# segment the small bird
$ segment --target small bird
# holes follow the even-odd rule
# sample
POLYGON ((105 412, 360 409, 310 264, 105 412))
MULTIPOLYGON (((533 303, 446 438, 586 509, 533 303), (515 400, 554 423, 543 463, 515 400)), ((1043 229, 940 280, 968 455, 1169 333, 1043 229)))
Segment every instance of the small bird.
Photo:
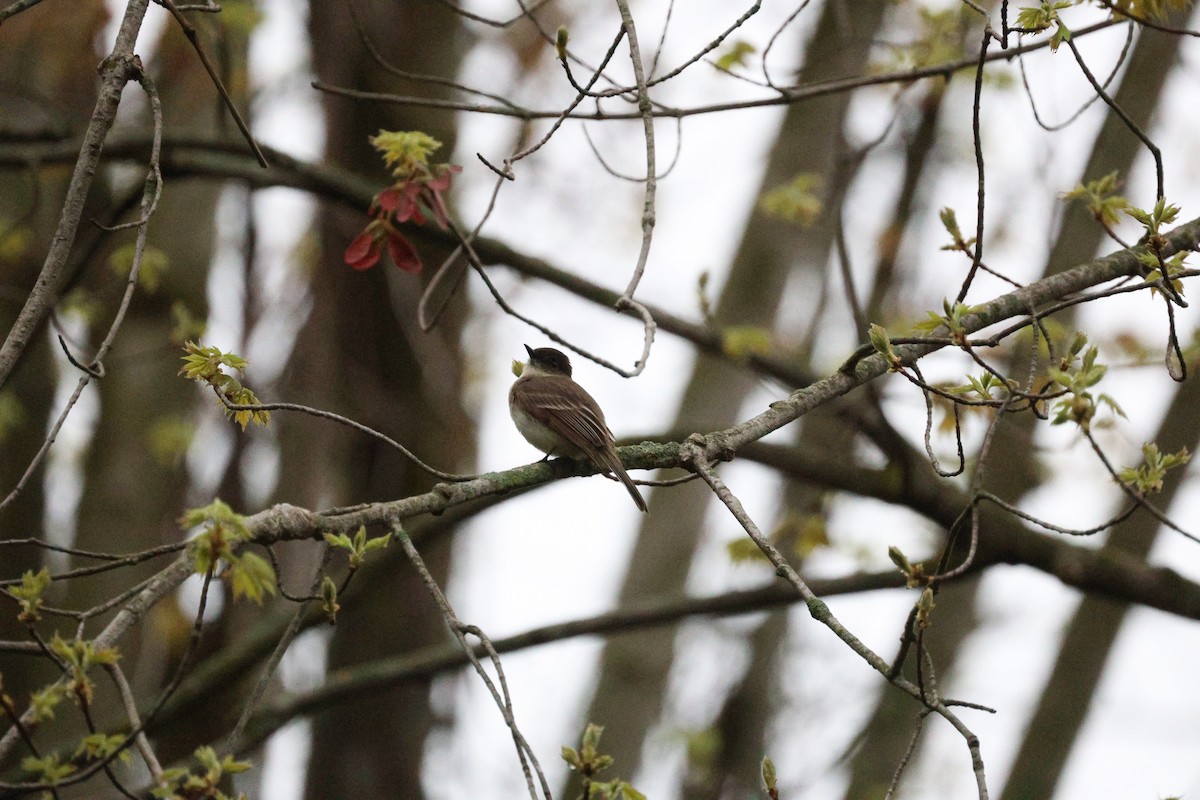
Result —
POLYGON ((517 428, 524 438, 548 456, 562 456, 574 459, 585 458, 601 469, 612 472, 624 484, 640 511, 647 512, 647 506, 638 489, 623 467, 615 448, 614 438, 596 401, 572 379, 572 369, 568 356, 553 347, 532 349, 525 345, 529 360, 510 390, 509 401, 510 413, 517 428))

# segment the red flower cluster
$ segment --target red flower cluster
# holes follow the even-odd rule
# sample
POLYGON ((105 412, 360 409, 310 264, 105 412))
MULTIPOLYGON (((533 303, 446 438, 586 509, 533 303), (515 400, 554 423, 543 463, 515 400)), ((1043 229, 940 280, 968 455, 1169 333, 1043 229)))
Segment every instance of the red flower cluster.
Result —
POLYGON ((438 164, 401 179, 376 194, 368 210, 374 219, 351 241, 344 254, 344 262, 356 270, 367 270, 379 261, 385 244, 392 262, 402 271, 415 273, 422 271, 423 265, 414 247, 396 226, 400 223, 411 222, 424 226, 430 213, 443 230, 448 228, 448 214, 442 194, 450 188, 453 174, 461 171, 460 165, 438 164))

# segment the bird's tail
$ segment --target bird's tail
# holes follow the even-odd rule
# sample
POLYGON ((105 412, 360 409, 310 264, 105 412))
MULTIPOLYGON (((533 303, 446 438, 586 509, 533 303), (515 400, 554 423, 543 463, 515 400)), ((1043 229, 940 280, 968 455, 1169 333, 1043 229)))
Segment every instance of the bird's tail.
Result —
POLYGON ((648 508, 645 501, 636 485, 625 470, 614 448, 610 448, 602 454, 604 462, 603 466, 608 468, 624 485, 640 511, 647 512, 648 508))

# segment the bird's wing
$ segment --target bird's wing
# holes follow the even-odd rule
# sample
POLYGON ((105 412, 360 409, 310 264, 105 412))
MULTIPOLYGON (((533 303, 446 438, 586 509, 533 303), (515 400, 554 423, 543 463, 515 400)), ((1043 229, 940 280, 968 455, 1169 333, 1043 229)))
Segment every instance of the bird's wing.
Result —
POLYGON ((588 453, 607 449, 612 439, 599 406, 587 392, 568 377, 541 377, 535 382, 517 382, 513 390, 528 400, 521 405, 529 410, 532 416, 571 443, 588 453), (531 388, 530 383, 542 385, 543 389, 531 388))

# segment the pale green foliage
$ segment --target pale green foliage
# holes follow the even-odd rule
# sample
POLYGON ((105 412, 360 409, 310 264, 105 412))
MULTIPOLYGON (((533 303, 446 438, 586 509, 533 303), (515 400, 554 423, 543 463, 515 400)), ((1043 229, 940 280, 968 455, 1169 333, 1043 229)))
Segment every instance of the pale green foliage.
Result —
POLYGON ((119 752, 118 758, 128 764, 131 760, 131 755, 127 749, 123 749, 127 740, 123 734, 106 734, 97 732, 86 736, 80 743, 75 753, 76 758, 89 761, 106 759, 119 752))
POLYGON ((365 526, 360 526, 352 538, 345 534, 336 534, 324 533, 324 539, 329 546, 348 551, 349 569, 356 570, 365 560, 367 553, 374 550, 386 548, 392 537, 391 533, 368 540, 365 526))
MULTIPOLYGON (((234 800, 220 789, 220 784, 225 776, 237 774, 250 769, 251 763, 235 760, 231 754, 219 758, 213 748, 205 746, 197 749, 194 755, 200 766, 194 771, 179 767, 164 770, 161 783, 151 792, 153 796, 162 800, 188 800, 192 798, 204 798, 208 800, 234 800)), ((245 794, 238 794, 238 800, 245 798, 245 794)))
MULTIPOLYGON (((1149 269, 1145 279, 1146 284, 1155 284, 1159 281, 1166 279, 1173 289, 1175 294, 1180 296, 1184 295, 1184 284, 1177 276, 1186 266, 1185 262, 1191 251, 1180 251, 1167 258, 1161 258, 1154 253, 1142 251, 1137 254, 1138 262, 1149 269)), ((1151 286, 1152 293, 1160 293, 1160 286, 1151 286)))
POLYGON ((14 226, 9 218, 0 214, 0 264, 16 262, 23 257, 28 250, 32 240, 32 233, 28 227, 19 225, 14 226))
POLYGON ((912 564, 902 550, 895 546, 889 546, 888 551, 889 558, 903 574, 908 575, 912 572, 912 564))
POLYGON ((928 628, 930 621, 930 616, 936 605, 934 601, 934 594, 931 586, 925 586, 920 595, 916 607, 917 612, 915 621, 919 629, 924 629, 928 628))
POLYGON ((878 74, 922 68, 957 61, 962 58, 962 42, 969 11, 964 4, 942 9, 934 9, 923 6, 916 7, 918 32, 914 39, 907 42, 883 45, 889 54, 885 59, 872 64, 872 71, 878 74))
POLYGON ((759 198, 758 207, 763 213, 780 220, 806 227, 814 223, 823 210, 823 203, 819 193, 822 183, 822 177, 815 173, 803 173, 797 175, 790 181, 767 191, 759 198))
MULTIPOLYGON (((1181 210, 1178 206, 1169 203, 1161 196, 1150 211, 1131 207, 1125 209, 1125 213, 1144 226, 1145 232, 1142 241, 1148 247, 1137 252, 1137 260, 1147 269, 1146 282, 1152 283, 1167 281, 1176 295, 1182 296, 1184 285, 1175 276, 1185 268, 1185 263, 1190 251, 1182 250, 1169 257, 1164 257, 1162 251, 1167 243, 1162 230, 1176 221, 1181 210)), ((1151 291, 1158 292, 1160 287, 1156 286, 1151 291)))
POLYGON ((263 19, 263 14, 256 5, 248 0, 237 0, 233 3, 226 0, 221 4, 221 27, 227 33, 237 33, 248 36, 256 29, 263 19))
POLYGON ((565 61, 567 57, 567 50, 570 36, 568 27, 564 25, 558 28, 556 32, 555 41, 556 56, 561 61, 565 61))
POLYGON ((992 372, 984 371, 977 375, 967 374, 967 384, 948 387, 946 391, 967 400, 977 400, 983 402, 990 402, 1000 400, 1013 388, 1013 382, 1006 382, 992 372), (1003 392, 998 396, 994 393, 1003 392))
POLYGON ((66 684, 54 683, 31 694, 29 710, 32 716, 32 722, 41 723, 55 718, 55 709, 65 698, 68 690, 66 684))
MULTIPOLYGON (((215 389, 230 403, 236 405, 259 405, 259 400, 253 392, 222 370, 226 368, 244 371, 248 366, 248 362, 233 353, 224 353, 214 346, 202 346, 196 342, 189 341, 184 344, 185 354, 180 374, 194 381, 207 383, 215 389)), ((263 425, 269 424, 270 411, 255 409, 231 409, 226 406, 224 411, 244 429, 251 422, 263 425)))
POLYGON ((190 341, 185 344, 184 366, 179 373, 192 380, 221 384, 221 379, 225 377, 222 370, 226 368, 244 371, 249 363, 234 353, 224 353, 215 347, 206 347, 190 341))
POLYGON ((338 589, 336 584, 330 576, 326 575, 322 579, 320 587, 320 595, 322 603, 322 609, 331 624, 336 623, 336 619, 337 613, 340 609, 340 605, 337 601, 338 597, 338 589))
POLYGON ((894 371, 902 365, 902 360, 895 351, 885 328, 873 322, 869 327, 869 341, 873 348, 889 362, 889 371, 894 371))
POLYGON ((647 800, 645 795, 633 787, 629 782, 619 779, 605 782, 591 782, 588 795, 588 800, 647 800))
MULTIPOLYGON (((766 538, 774 544, 787 543, 788 548, 795 559, 801 561, 816 551, 830 546, 826 516, 822 513, 800 513, 790 509, 766 538)), ((735 563, 752 562, 770 563, 767 557, 753 540, 743 535, 727 543, 726 548, 729 559, 735 563)))
POLYGON ((384 162, 391 170, 391 174, 398 179, 405 179, 428 171, 429 157, 442 146, 441 142, 420 131, 391 131, 381 130, 377 135, 369 138, 370 143, 383 155, 384 162))
POLYGON ((740 536, 726 543, 726 552, 730 561, 734 563, 758 562, 769 563, 761 550, 754 541, 744 536, 740 536))
POLYGON ((1159 493, 1163 487, 1163 482, 1167 471, 1185 464, 1191 459, 1187 449, 1183 448, 1172 454, 1162 454, 1155 442, 1149 442, 1142 446, 1143 462, 1139 467, 1125 467, 1117 474, 1120 480, 1131 487, 1141 496, 1159 493))
POLYGON ((207 322, 203 319, 195 316, 183 301, 176 300, 172 305, 170 310, 172 322, 172 330, 170 336, 171 342, 181 345, 190 340, 194 340, 203 336, 207 328, 207 322))
POLYGON ((691 769, 695 772, 707 775, 716 764, 716 760, 722 751, 723 743, 721 732, 713 727, 708 727, 700 729, 687 731, 683 734, 687 760, 691 769))
POLYGON ((80 321, 89 324, 95 323, 109 309, 96 293, 81 286, 75 286, 66 296, 63 300, 61 306, 63 313, 71 315, 80 321))
POLYGON ((186 510, 179 523, 186 530, 199 527, 205 529, 189 542, 189 552, 193 561, 193 567, 198 574, 205 574, 216 569, 222 561, 228 566, 223 576, 228 578, 235 598, 244 596, 259 604, 268 596, 276 593, 276 576, 270 563, 255 553, 238 549, 252 537, 242 514, 238 514, 222 501, 216 498, 209 506, 186 510))
POLYGON ((749 56, 759 51, 755 46, 743 40, 735 40, 729 44, 717 58, 714 63, 717 68, 724 71, 730 71, 738 67, 745 67, 749 56))
POLYGON ((768 756, 764 756, 760 765, 760 773, 766 790, 771 797, 778 797, 777 778, 776 768, 772 759, 768 756))
POLYGON ((43 567, 39 572, 26 571, 23 575, 19 585, 9 587, 8 592, 21 604, 21 611, 18 616, 18 620, 23 623, 33 622, 40 619, 39 611, 43 604, 42 596, 51 583, 51 577, 47 567, 43 567))
POLYGON ((587 775, 593 774, 612 765, 613 761, 611 756, 600 754, 598 748, 603 731, 603 726, 599 726, 593 723, 587 723, 581 742, 581 746, 578 751, 568 746, 563 746, 561 750, 561 756, 571 769, 580 771, 587 775))
MULTIPOLYGON (((147 244, 143 249, 137 280, 138 286, 151 294, 156 292, 160 284, 162 275, 169 266, 169 259, 164 251, 147 244)), ((136 244, 130 243, 116 248, 109 257, 109 267, 118 276, 126 278, 130 275, 136 253, 136 244)))
POLYGON ((939 218, 945 228, 950 235, 952 240, 951 244, 942 246, 940 250, 951 251, 959 251, 970 254, 972 245, 976 242, 974 237, 965 238, 958 223, 955 211, 949 207, 943 207, 939 212, 939 218))
POLYGON ((950 303, 949 299, 944 299, 943 304, 944 315, 938 315, 934 312, 928 310, 926 319, 915 323, 914 327, 919 331, 929 333, 935 331, 944 325, 953 337, 961 337, 965 335, 966 331, 963 321, 964 317, 974 312, 974 307, 960 302, 950 303))
POLYGON ((588 722, 578 750, 567 746, 561 747, 561 756, 571 769, 580 773, 584 780, 586 800, 646 800, 645 796, 626 781, 618 779, 606 782, 595 781, 592 777, 613 764, 613 758, 599 752, 599 744, 603 727, 588 722))
POLYGON ((116 648, 97 648, 93 642, 81 639, 65 640, 55 633, 50 643, 50 649, 59 659, 65 669, 65 675, 70 692, 81 702, 90 704, 93 696, 94 686, 88 674, 92 667, 115 664, 120 657, 116 648))
POLYGON ((42 757, 27 756, 22 761, 22 769, 33 776, 37 782, 52 785, 56 785, 74 773, 76 769, 70 762, 62 763, 61 758, 58 754, 52 753, 42 757))
POLYGON ((745 325, 733 325, 721 330, 722 350, 727 357, 737 361, 745 361, 752 357, 769 355, 771 348, 771 332, 764 327, 745 325))
POLYGON ((255 553, 247 551, 236 555, 231 559, 226 559, 230 562, 229 576, 234 598, 244 596, 260 605, 267 595, 274 595, 276 591, 276 578, 273 567, 267 560, 255 553))
POLYGON ((1178 206, 1169 203, 1161 196, 1156 202, 1154 207, 1149 211, 1134 207, 1126 208, 1126 213, 1145 227, 1148 236, 1160 236, 1162 228, 1173 223, 1177 218, 1181 210, 1178 206))
POLYGON ((162 466, 169 466, 177 462, 180 457, 185 454, 192 441, 195 431, 195 425, 191 420, 177 416, 162 416, 154 420, 146 434, 148 447, 155 461, 162 466))
POLYGON ((1037 32, 1045 30, 1053 26, 1055 31, 1051 38, 1050 43, 1051 50, 1055 51, 1063 42, 1071 40, 1071 33, 1058 14, 1060 10, 1072 7, 1075 3, 1062 0, 1055 2, 1047 2, 1043 1, 1038 6, 1021 8, 1018 13, 1015 27, 1023 29, 1028 32, 1037 32))
POLYGON ((813 513, 801 514, 790 510, 773 532, 776 539, 782 541, 789 539, 793 541, 792 554, 799 559, 805 559, 814 552, 829 547, 831 543, 825 513, 813 513))
POLYGON ((888 546, 888 557, 905 577, 907 588, 914 588, 927 585, 928 577, 925 571, 924 565, 920 563, 914 564, 908 558, 905 553, 895 546, 888 546))
POLYGON ((186 510, 179 521, 184 531, 198 526, 206 529, 189 544, 198 572, 207 572, 226 551, 231 544, 239 544, 248 540, 251 535, 243 516, 234 512, 230 506, 219 499, 215 500, 207 506, 186 510))
POLYGON ((1062 196, 1065 201, 1078 201, 1084 204, 1085 208, 1100 222, 1107 227, 1113 227, 1118 224, 1121 215, 1129 206, 1128 200, 1115 192, 1120 186, 1119 173, 1114 171, 1102 177, 1077 186, 1062 196))
POLYGON ((1058 366, 1049 369, 1048 373, 1051 383, 1046 390, 1053 391, 1057 387, 1065 390, 1066 396, 1055 404, 1056 414, 1051 424, 1073 422, 1087 431, 1100 404, 1107 405, 1116 413, 1124 417, 1124 413, 1112 398, 1103 394, 1094 397, 1089 390, 1101 381, 1107 372, 1107 366, 1097 363, 1098 350, 1094 345, 1083 349, 1087 341, 1086 336, 1079 332, 1075 338, 1068 352, 1061 360, 1058 366))

